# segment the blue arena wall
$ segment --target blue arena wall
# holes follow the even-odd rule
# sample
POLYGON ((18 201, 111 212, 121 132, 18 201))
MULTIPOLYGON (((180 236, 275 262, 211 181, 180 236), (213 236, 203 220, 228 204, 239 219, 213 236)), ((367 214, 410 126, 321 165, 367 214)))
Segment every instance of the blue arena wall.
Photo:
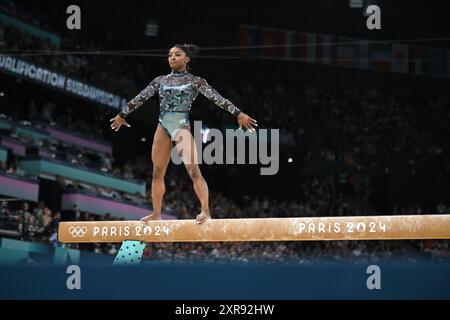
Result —
POLYGON ((112 266, 113 256, 30 243, 26 245, 4 239, 0 251, 0 290, 0 299, 136 299, 169 300, 175 299, 230 300, 256 299, 261 300, 337 299, 450 299, 450 261, 434 262, 430 260, 390 260, 365 263, 347 260, 335 262, 317 260, 308 264, 206 263, 167 263, 146 260, 144 264, 134 267, 126 267, 112 266), (81 289, 68 290, 66 283, 68 278, 67 267, 74 264, 80 267, 80 277, 81 289), (380 289, 368 289, 367 280, 372 274, 367 272, 370 265, 377 265, 380 269, 380 289))

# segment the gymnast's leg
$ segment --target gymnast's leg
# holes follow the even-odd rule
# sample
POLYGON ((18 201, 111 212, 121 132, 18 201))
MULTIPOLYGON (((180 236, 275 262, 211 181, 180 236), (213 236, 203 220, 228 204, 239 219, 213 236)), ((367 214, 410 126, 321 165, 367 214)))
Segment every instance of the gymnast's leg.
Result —
MULTIPOLYGON (((152 147, 153 176, 152 181, 152 196, 153 212, 142 219, 143 221, 161 219, 161 214, 162 200, 165 190, 164 181, 164 177, 170 158, 170 154, 172 146, 172 141, 159 123, 156 131, 152 147)), ((128 240, 123 242, 115 258, 113 265, 139 265, 145 248, 145 242, 139 241, 128 240)))
POLYGON ((210 213, 208 200, 209 196, 208 186, 201 173, 198 163, 198 159, 196 145, 191 133, 188 129, 180 129, 177 133, 175 138, 177 150, 193 183, 194 190, 201 204, 201 212, 196 216, 197 223, 202 223, 211 218, 210 213))
POLYGON ((142 221, 155 220, 161 219, 161 214, 162 202, 165 191, 164 177, 169 163, 173 144, 170 138, 161 125, 162 124, 158 124, 157 130, 156 130, 152 147, 152 152, 151 156, 153 164, 153 170, 151 192, 153 209, 152 213, 142 218, 142 221))

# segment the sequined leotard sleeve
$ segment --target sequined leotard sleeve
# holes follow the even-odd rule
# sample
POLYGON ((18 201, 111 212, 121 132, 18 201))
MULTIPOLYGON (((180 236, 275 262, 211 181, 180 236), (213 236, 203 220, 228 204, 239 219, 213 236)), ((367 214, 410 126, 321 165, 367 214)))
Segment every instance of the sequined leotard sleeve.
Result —
POLYGON ((123 118, 124 118, 130 113, 137 109, 147 100, 158 92, 160 85, 161 75, 150 82, 150 84, 140 92, 137 96, 130 100, 124 108, 122 108, 121 112, 118 114, 123 118))
POLYGON ((197 78, 193 82, 193 87, 199 92, 207 98, 218 106, 236 116, 241 112, 232 102, 225 98, 220 95, 214 88, 209 85, 205 79, 199 77, 195 77, 197 78))

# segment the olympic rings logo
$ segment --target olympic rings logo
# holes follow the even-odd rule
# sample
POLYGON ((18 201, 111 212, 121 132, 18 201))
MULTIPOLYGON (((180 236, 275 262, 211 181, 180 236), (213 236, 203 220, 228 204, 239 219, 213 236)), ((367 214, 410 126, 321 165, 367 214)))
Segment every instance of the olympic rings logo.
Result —
POLYGON ((71 226, 69 229, 69 232, 74 238, 79 237, 83 237, 87 232, 87 227, 85 226, 81 227, 79 226, 73 227, 75 226, 71 226))

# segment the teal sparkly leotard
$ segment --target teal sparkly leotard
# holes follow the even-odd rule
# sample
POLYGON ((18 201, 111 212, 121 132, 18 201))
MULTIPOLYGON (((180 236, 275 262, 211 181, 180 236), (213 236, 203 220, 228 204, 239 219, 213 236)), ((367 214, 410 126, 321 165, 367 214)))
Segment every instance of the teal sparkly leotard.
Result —
POLYGON ((138 108, 148 99, 158 92, 160 99, 160 108, 159 121, 169 136, 174 140, 175 136, 180 129, 189 127, 189 111, 199 92, 220 107, 226 110, 235 116, 239 115, 240 111, 233 103, 223 97, 202 78, 194 75, 186 71, 181 72, 173 71, 169 74, 157 77, 144 89, 135 97, 129 101, 119 114, 121 117, 125 117, 138 108))

